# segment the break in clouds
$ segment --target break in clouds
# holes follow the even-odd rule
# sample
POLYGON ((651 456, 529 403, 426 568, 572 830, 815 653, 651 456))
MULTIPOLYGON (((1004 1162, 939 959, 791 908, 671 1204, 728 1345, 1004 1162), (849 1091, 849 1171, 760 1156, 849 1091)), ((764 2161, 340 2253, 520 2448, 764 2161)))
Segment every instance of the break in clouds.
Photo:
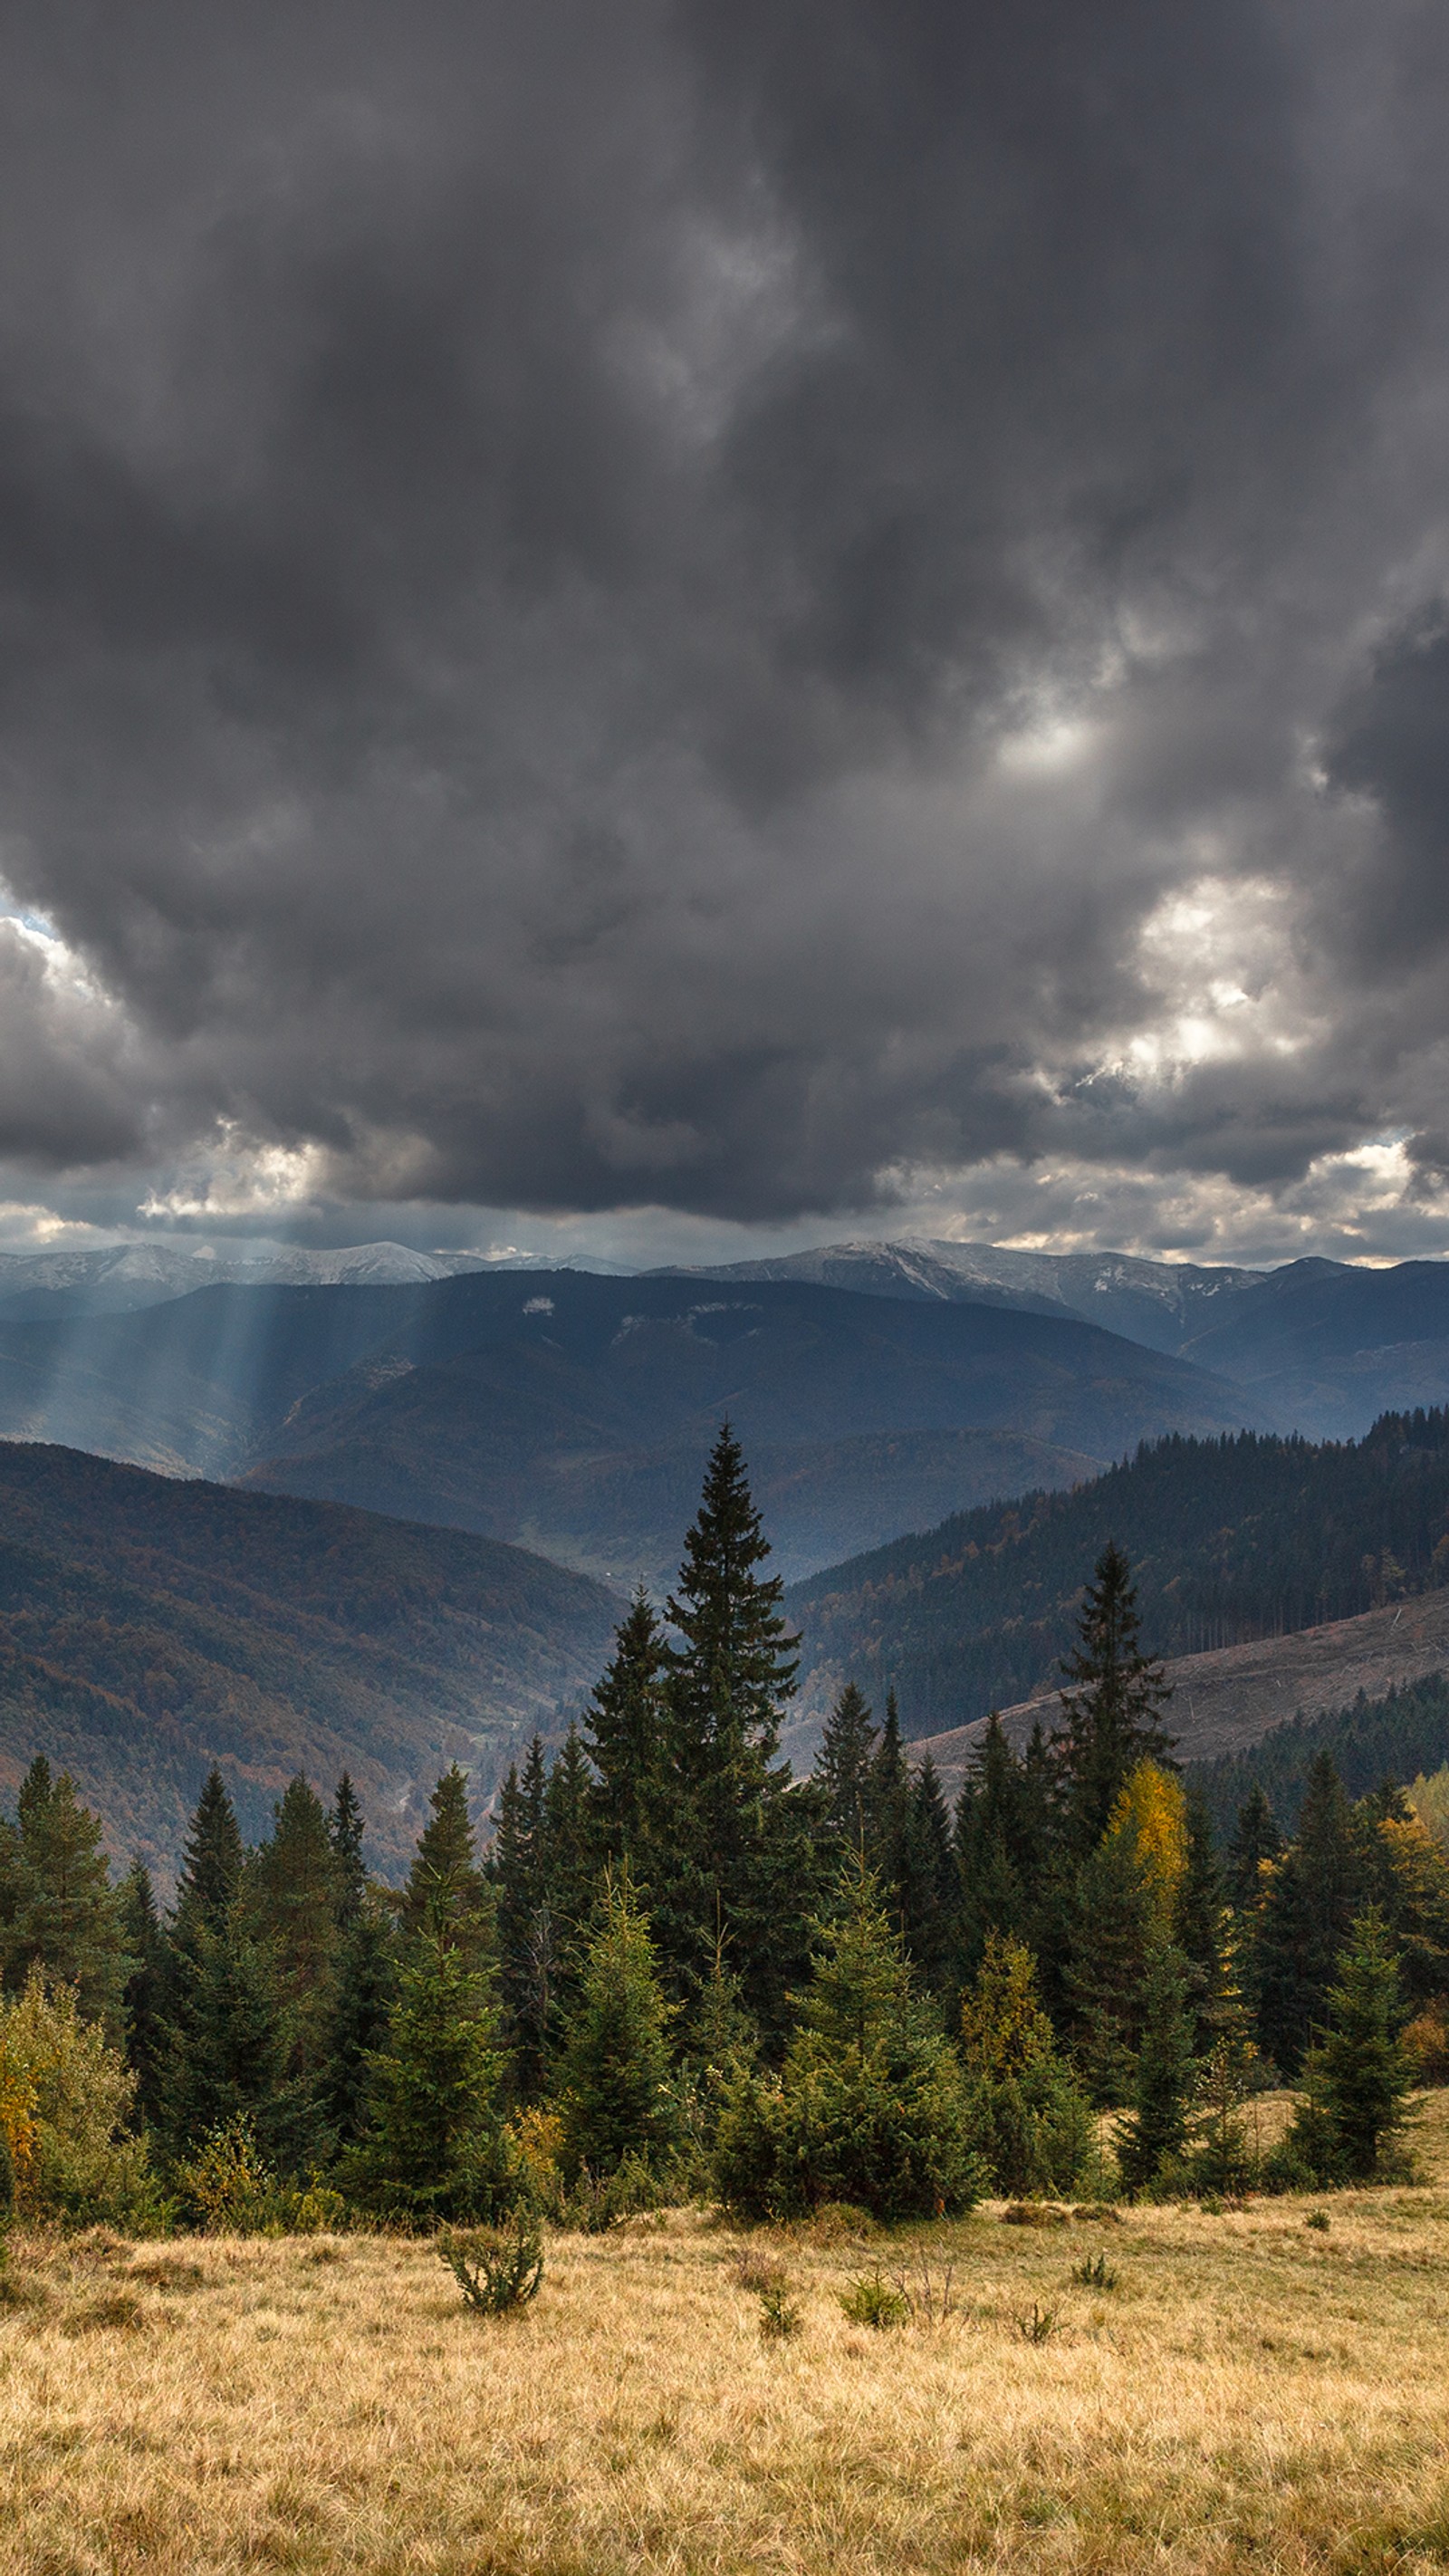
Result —
POLYGON ((1449 546, 1443 474, 1449 353, 1449 18, 1421 2, 1029 0, 1005 10, 944 0, 280 1, 226 14, 178 0, 25 0, 4 18, 0 436, 0 1148, 10 1200, 80 1218, 266 1224, 307 1208, 355 1234, 484 1207, 558 1223, 651 1207, 670 1251, 711 1222, 789 1228, 823 1217, 1230 1253, 1442 1249, 1449 1238, 1449 546))

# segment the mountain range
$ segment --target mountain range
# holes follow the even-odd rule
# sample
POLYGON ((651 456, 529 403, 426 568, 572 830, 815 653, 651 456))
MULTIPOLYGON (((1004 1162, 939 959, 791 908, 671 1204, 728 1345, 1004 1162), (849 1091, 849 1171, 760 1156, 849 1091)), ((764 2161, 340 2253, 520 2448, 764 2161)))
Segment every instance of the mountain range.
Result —
POLYGON ((1039 1485, 1065 1487, 1164 1430, 1214 1431, 1261 1417, 1239 1391, 1199 1367, 1068 1316, 936 1300, 883 1299, 792 1280, 724 1288, 681 1277, 485 1272, 412 1286, 212 1287, 129 1314, 0 1322, 0 1436, 55 1441, 176 1473, 229 1479, 505 1538, 617 1583, 668 1581, 697 1498, 702 1461, 725 1414, 743 1437, 783 1570, 790 1577, 942 1516, 943 1508, 1039 1485))
POLYGON ((0 1444, 0 1785, 5 1806, 37 1751, 68 1770, 104 1822, 116 1857, 139 1853, 165 1876, 174 1870, 187 1820, 209 1767, 221 1768, 248 1834, 263 1832, 286 1781, 299 1767, 326 1789, 349 1768, 364 1800, 373 1864, 393 1876, 405 1865, 438 1773, 455 1759, 471 1770, 476 1796, 486 1799, 513 1747, 536 1728, 555 1734, 602 1667, 622 1604, 595 1584, 522 1551, 458 1531, 411 1527, 359 1511, 162 1477, 60 1448, 0 1444))

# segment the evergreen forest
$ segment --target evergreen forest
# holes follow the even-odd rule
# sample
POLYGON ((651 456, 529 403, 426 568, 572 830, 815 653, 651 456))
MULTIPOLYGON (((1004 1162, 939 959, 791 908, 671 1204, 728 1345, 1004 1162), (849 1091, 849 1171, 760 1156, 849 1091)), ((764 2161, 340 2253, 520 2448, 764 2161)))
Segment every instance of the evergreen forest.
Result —
MULTIPOLYGON (((1112 1539, 1082 1571, 1055 1722, 1018 1754, 993 1719, 952 1810, 928 1762, 910 1763, 895 1695, 877 1711, 852 1683, 838 1693, 814 1777, 797 1784, 777 1750, 799 1663, 739 1445, 726 1427, 716 1441, 674 1588, 662 1609, 636 1595, 579 1722, 550 1756, 538 1737, 509 1773, 482 1841, 461 1769, 444 1769, 401 1887, 370 1875, 355 1783, 289 1782, 263 1839, 248 1846, 220 1775, 204 1782, 168 1906, 139 1860, 117 1881, 71 1778, 38 1756, 0 1833, 0 2201, 46 2217, 160 2228, 377 2224, 424 2230, 527 2212, 591 2228, 672 2198, 714 2200, 747 2217, 789 2217, 837 2203, 887 2220, 961 2211, 988 2193, 1019 2197, 1321 2187, 1398 2169, 1410 2086, 1449 2073, 1449 1855, 1393 1780, 1344 1770, 1350 1735, 1312 1742, 1290 1820, 1265 1766, 1219 1834, 1206 1795, 1177 1768, 1162 1666, 1146 1649, 1134 1567, 1112 1539), (1253 2093, 1287 2083, 1299 2093, 1291 2128, 1266 2159, 1251 2141, 1253 2093)), ((1399 1701, 1382 1745, 1415 1764, 1426 1740, 1399 1701)), ((1419 1446, 1431 1461, 1444 1449, 1437 1420, 1419 1446)))

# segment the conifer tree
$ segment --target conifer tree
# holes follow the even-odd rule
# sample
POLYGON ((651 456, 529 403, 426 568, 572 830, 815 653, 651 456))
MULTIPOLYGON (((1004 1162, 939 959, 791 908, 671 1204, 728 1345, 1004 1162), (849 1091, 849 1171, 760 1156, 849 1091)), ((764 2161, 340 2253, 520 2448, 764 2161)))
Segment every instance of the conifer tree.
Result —
POLYGON ((416 1846, 401 1904, 401 1919, 406 1932, 416 1937, 428 1933, 463 1951, 470 1965, 480 1964, 488 1948, 491 1931, 491 1899, 479 1862, 469 1807, 466 1775, 454 1763, 439 1779, 430 1797, 430 1815, 416 1846))
POLYGON ((1262 1864, 1278 1860, 1284 1850, 1284 1837, 1261 1783, 1255 1783, 1238 1813, 1234 1835, 1229 1846, 1229 1898, 1236 1911, 1244 1915, 1255 1911, 1263 1895, 1262 1864))
POLYGON ((1061 1693, 1063 1721, 1051 1738, 1068 1845, 1080 1857, 1098 1844, 1127 1778, 1143 1758, 1162 1764, 1169 1758, 1174 1740, 1163 1729, 1160 1715, 1170 1695, 1160 1662, 1142 1653, 1136 1591, 1127 1558, 1111 1543, 1099 1559, 1079 1614, 1079 1643, 1062 1668, 1070 1686, 1061 1693))
POLYGON ((119 1888, 119 1919, 126 1977, 123 1993, 127 2061, 136 2077, 136 2106, 145 2119, 154 2120, 158 2116, 160 2080, 165 2051, 164 2026, 167 1952, 149 1871, 138 1857, 119 1888))
POLYGON ((750 1493, 739 1445, 725 1425, 714 1447, 668 1617, 681 1642, 668 1650, 672 1801, 668 1866, 655 1893, 654 1932, 675 1991, 695 1994, 710 1974, 720 1926, 727 1937, 727 1958, 753 2013, 778 2026, 788 1977, 803 1958, 817 1868, 815 1843, 818 1797, 806 1783, 792 1790, 789 1768, 776 1760, 781 1712, 795 1688, 795 1647, 780 1610, 781 1582, 761 1571, 770 1552, 750 1493))
POLYGON ((857 1864, 848 1870, 830 1915, 817 1921, 815 1968, 778 2078, 741 2071, 724 2087, 715 2145, 715 2185, 726 2204, 753 2214, 787 2216, 825 2201, 848 2200, 885 2219, 933 2215, 970 2206, 986 2183, 984 2169, 970 2148, 964 2081, 935 2009, 917 1993, 903 1944, 888 1922, 875 1878, 857 1864))
POLYGON ((339 2169, 342 2180, 382 2213, 426 2224, 491 2218, 505 2207, 518 2189, 514 2159, 503 2129, 499 2099, 503 2072, 497 2044, 496 2010, 489 1977, 470 1966, 468 1948, 456 1939, 456 1920, 437 1906, 412 1942, 399 1970, 397 1999, 383 2044, 368 2063, 367 2127, 339 2169))
POLYGON ((189 1828, 173 1913, 172 1945, 184 1949, 194 1927, 218 1928, 241 1890, 245 1853, 232 1802, 218 1770, 213 1768, 206 1780, 189 1828))
POLYGON ((670 2085, 669 2023, 673 2016, 660 1987, 648 1926, 624 1870, 605 1876, 582 1968, 580 1997, 566 2021, 560 2065, 558 2098, 567 2164, 603 2177, 614 2173, 627 2156, 651 2160, 668 2144, 675 2124, 670 2085))
POLYGON ((556 1931, 557 1965, 556 1996, 573 1993, 600 1865, 593 1807, 593 1787, 588 1760, 578 1728, 572 1724, 548 1772, 543 1811, 543 1895, 556 1931))
POLYGON ((397 1938, 391 1917, 375 1892, 368 1888, 356 1914, 343 1933, 318 2080, 318 2105, 326 2133, 343 2151, 356 2143, 368 2125, 370 2069, 373 2056, 383 2049, 397 1990, 397 1938))
POLYGON ((291 2171, 317 2142, 312 2107, 292 2073, 293 2027, 279 1997, 268 1951, 248 1930, 238 1900, 215 1922, 198 1914, 190 1923, 171 1984, 163 2060, 158 2081, 160 2123, 173 2157, 198 2144, 207 2134, 240 2116, 247 2117, 266 2156, 291 2171))
POLYGON ((1404 2130, 1414 2067, 1401 2035, 1406 2017, 1397 1958, 1381 1914, 1371 1907, 1353 1926, 1327 1997, 1329 2027, 1304 2070, 1309 2112, 1299 2114, 1287 2142, 1290 2155, 1296 2147, 1310 2164, 1328 2165, 1320 2180, 1371 2181, 1384 2154, 1404 2130), (1330 2153, 1322 2154, 1325 2134, 1330 2153))
POLYGON ((668 1739, 667 1659, 662 1628, 641 1586, 616 1634, 614 1654, 594 1690, 583 1728, 582 1747, 594 1769, 590 1806, 594 1829, 594 1864, 626 1862, 636 1888, 646 1888, 668 1798, 666 1771, 668 1739))
POLYGON ((824 1830, 841 1861, 849 1852, 864 1853, 869 1830, 871 1765, 879 1731, 874 1724, 871 1711, 855 1683, 846 1683, 825 1724, 814 1774, 821 1797, 824 1830))
POLYGON ((1043 1854, 1035 1847, 1026 1776, 1004 1732, 998 1712, 993 1711, 973 1752, 954 1820, 955 1857, 960 1890, 960 1962, 968 1978, 980 1968, 991 1933, 1025 1939, 1032 1925, 1043 1854))
POLYGON ((1322 2017, 1342 1949, 1370 1891, 1368 1830, 1350 1806, 1330 1753, 1318 1754, 1309 1772, 1296 1839, 1270 1874, 1258 1916, 1254 1970, 1262 2046, 1286 2075, 1297 2071, 1314 2025, 1322 2017))
POLYGON ((246 1909, 249 1926, 270 1951, 277 1991, 291 2022, 294 2054, 293 2072, 306 2078, 316 2074, 335 1997, 338 1947, 339 1869, 336 1850, 320 1800, 301 1774, 293 1778, 274 1810, 274 1832, 253 1853, 246 1881, 246 1909))
POLYGON ((1152 1888, 1134 1837, 1129 1831, 1108 1832, 1076 1873, 1066 1915, 1065 2002, 1074 2054, 1094 2102, 1101 2106, 1119 2105, 1128 2100, 1140 2037, 1144 1971, 1153 1943, 1155 1911, 1152 1888))
POLYGON ((1058 2052, 1052 2026, 1038 1999, 1035 1958, 1021 1941, 993 1930, 987 1932, 981 1968, 961 2004, 962 2049, 967 2078, 969 2135, 999 2191, 1012 2196, 1067 2192, 1075 2188, 1096 2155, 1091 2107, 1058 2052))
POLYGON ((1133 2194, 1152 2186, 1184 2154, 1188 2141, 1195 2085, 1192 2018, 1187 1964, 1180 1950, 1170 1943, 1157 1943, 1149 1956, 1141 1994, 1141 2040, 1131 2093, 1131 2118, 1117 2127, 1115 2142, 1124 2185, 1133 2194))
POLYGON ((326 1822, 334 1861, 335 1915, 340 1931, 349 1931, 362 1911, 368 1888, 368 1875, 363 1855, 365 1825, 362 1807, 349 1774, 345 1770, 339 1778, 326 1822))
POLYGON ((79 2009, 87 2019, 107 2018, 119 2039, 124 1968, 118 1899, 111 1885, 100 1820, 78 1802, 72 1778, 64 1772, 53 1779, 45 1757, 35 1757, 18 1792, 10 1918, 3 1930, 3 1982, 10 1991, 21 1991, 34 1969, 76 1987, 79 2009))
POLYGON ((867 1798, 868 1830, 865 1858, 879 1881, 890 1912, 899 1924, 910 1808, 910 1775, 903 1745, 897 1697, 893 1689, 888 1692, 884 1719, 870 1764, 867 1798))
POLYGON ((933 1762, 928 1754, 913 1773, 910 1782, 900 1860, 899 1909, 900 1927, 912 1962, 925 1987, 939 1995, 947 1982, 957 1930, 957 1885, 952 1850, 950 1821, 933 1762))
POLYGON ((523 2101, 535 2100, 546 2090, 557 1970, 557 1931, 548 1895, 545 1814, 547 1771, 541 1738, 534 1734, 520 1779, 516 1765, 511 1764, 500 1794, 497 1825, 488 1860, 489 1875, 496 1892, 499 1993, 513 2079, 523 2101))

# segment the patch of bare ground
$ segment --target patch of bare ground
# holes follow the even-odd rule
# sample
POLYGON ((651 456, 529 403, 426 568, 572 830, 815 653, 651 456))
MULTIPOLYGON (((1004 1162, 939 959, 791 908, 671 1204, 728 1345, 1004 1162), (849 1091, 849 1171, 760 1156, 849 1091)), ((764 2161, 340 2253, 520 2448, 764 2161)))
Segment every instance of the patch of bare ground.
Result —
POLYGON ((514 2320, 469 2317, 428 2244, 377 2237, 129 2246, 115 2237, 15 2245, 0 2326, 0 2576, 230 2576, 240 2570, 357 2571, 357 2576, 700 2576, 773 2569, 795 2576, 968 2576, 968 2570, 1389 2575, 1449 2566, 1449 2096, 1429 2097, 1418 2139, 1425 2185, 1208 2212, 1192 2206, 1127 2210, 1109 2227, 1086 2211, 1047 2228, 1004 2224, 996 2206, 959 2225, 857 2240, 841 2225, 744 2238, 688 2212, 604 2238, 556 2237, 542 2294, 514 2320), (923 2257, 935 2277, 955 2263, 948 2314, 918 2296, 913 2321, 876 2330, 846 2320, 839 2295, 876 2267, 918 2283, 923 2257), (782 2262, 804 2317, 798 2337, 766 2343, 745 2252, 782 2262))

